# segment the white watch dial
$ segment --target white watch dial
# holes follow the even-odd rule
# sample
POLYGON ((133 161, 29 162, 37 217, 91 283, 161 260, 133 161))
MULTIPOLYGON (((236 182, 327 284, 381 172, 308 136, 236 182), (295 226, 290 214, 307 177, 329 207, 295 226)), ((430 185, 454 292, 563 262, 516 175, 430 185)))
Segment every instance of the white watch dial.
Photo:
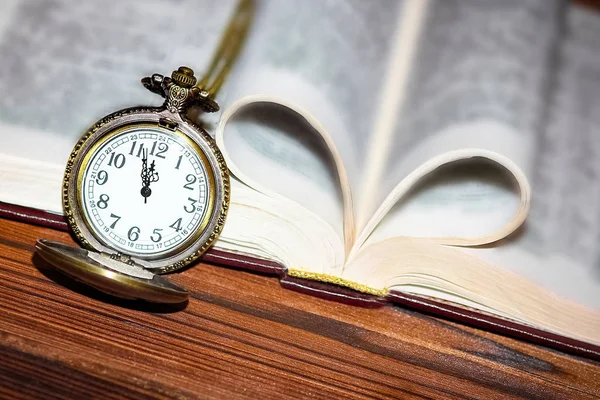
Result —
POLYGON ((127 254, 149 257, 159 256, 172 251, 199 234, 210 206, 210 181, 204 160, 197 147, 181 133, 150 125, 137 125, 108 136, 94 147, 83 166, 84 170, 79 188, 80 199, 84 215, 91 230, 106 246, 127 254))

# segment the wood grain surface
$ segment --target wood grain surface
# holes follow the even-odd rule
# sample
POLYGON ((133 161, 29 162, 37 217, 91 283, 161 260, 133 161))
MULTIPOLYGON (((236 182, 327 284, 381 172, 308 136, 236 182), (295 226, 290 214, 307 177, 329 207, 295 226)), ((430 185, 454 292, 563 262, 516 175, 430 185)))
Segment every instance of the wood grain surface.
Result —
POLYGON ((0 396, 7 398, 302 398, 480 398, 484 399, 507 398, 563 399, 600 398, 600 364, 398 308, 364 309, 324 300, 283 289, 276 279, 226 268, 201 264, 169 278, 191 290, 192 298, 182 307, 174 308, 117 300, 89 289, 59 274, 33 254, 35 239, 46 238, 73 243, 66 233, 0 219, 0 396))

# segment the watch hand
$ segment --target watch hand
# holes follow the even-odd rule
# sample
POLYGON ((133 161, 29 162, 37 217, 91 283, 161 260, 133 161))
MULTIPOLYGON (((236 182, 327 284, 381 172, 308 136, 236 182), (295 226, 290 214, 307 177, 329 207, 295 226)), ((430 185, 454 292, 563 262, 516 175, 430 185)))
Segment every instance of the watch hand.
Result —
MULTIPOLYGON (((142 180, 142 188, 140 192, 144 199, 144 203, 146 203, 148 198, 151 194, 151 190, 149 186, 150 185, 149 172, 147 165, 147 151, 145 148, 143 151, 141 176, 142 180)), ((153 171, 153 166, 154 162, 153 162, 151 167, 153 171)))
POLYGON ((142 184, 145 185, 147 173, 147 150, 144 149, 143 151, 142 162, 142 170, 141 172, 142 184))
POLYGON ((155 182, 159 180, 159 177, 158 172, 155 172, 155 161, 153 160, 150 167, 147 179, 147 181, 148 187, 151 182, 155 182))

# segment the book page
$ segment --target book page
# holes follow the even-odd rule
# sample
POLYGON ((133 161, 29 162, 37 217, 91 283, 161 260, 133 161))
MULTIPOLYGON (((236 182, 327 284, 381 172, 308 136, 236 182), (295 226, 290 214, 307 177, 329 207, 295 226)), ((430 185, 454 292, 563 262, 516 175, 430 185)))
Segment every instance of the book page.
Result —
POLYGON ((160 105, 163 100, 143 87, 139 80, 154 73, 168 75, 181 64, 193 67, 199 75, 211 56, 223 29, 235 5, 235 0, 214 2, 209 0, 156 0, 143 2, 114 0, 100 2, 92 0, 71 1, 65 0, 7 0, 0 3, 0 118, 0 133, 3 139, 0 151, 0 162, 6 154, 25 160, 34 160, 56 166, 52 170, 61 171, 50 179, 52 187, 32 204, 25 204, 37 187, 27 187, 27 182, 10 180, 12 172, 1 170, 3 178, 0 182, 0 201, 7 201, 5 193, 20 199, 20 204, 61 212, 60 188, 64 166, 73 146, 86 129, 98 119, 118 109, 141 105, 160 105))
POLYGON ((600 178, 600 44, 600 15, 594 11, 573 7, 569 13, 566 34, 557 65, 556 84, 549 111, 549 117, 535 151, 533 172, 531 178, 533 191, 531 212, 521 233, 502 245, 487 249, 473 249, 469 251, 476 255, 508 268, 562 296, 600 310, 600 178))
MULTIPOLYGON (((225 86, 223 107, 226 111, 244 108, 244 118, 231 115, 217 135, 231 169, 238 178, 257 190, 282 195, 316 213, 339 230, 343 212, 352 212, 351 202, 341 209, 340 184, 356 188, 360 180, 366 157, 365 151, 371 132, 378 94, 381 89, 390 45, 401 14, 401 1, 378 0, 366 2, 362 0, 308 0, 300 2, 266 1, 259 3, 257 17, 247 45, 231 79, 225 86), (325 141, 331 145, 327 147, 333 154, 339 171, 331 170, 332 160, 311 155, 312 144, 325 141), (294 112, 281 111, 282 105, 294 112), (349 183, 339 183, 346 176, 349 183)), ((350 200, 348 192, 343 200, 350 200)))
MULTIPOLYGON (((411 78, 408 99, 403 109, 398 111, 399 116, 392 143, 382 151, 382 159, 388 160, 379 184, 380 191, 364 216, 374 212, 373 208, 383 204, 365 230, 371 230, 385 214, 387 230, 380 238, 407 235, 442 236, 444 232, 436 230, 437 222, 451 220, 452 207, 448 207, 449 215, 444 215, 445 197, 449 196, 464 211, 472 214, 472 223, 491 221, 490 225, 474 226, 473 234, 492 233, 500 220, 507 224, 514 218, 525 219, 527 182, 525 178, 531 171, 532 153, 537 137, 548 85, 549 63, 559 29, 560 1, 533 0, 528 2, 487 0, 475 2, 452 0, 432 3, 411 78), (483 191, 483 181, 476 177, 463 185, 447 185, 445 194, 436 196, 442 201, 422 203, 423 207, 413 208, 412 220, 422 220, 429 230, 412 230, 402 214, 402 207, 391 208, 406 191, 398 192, 398 185, 414 171, 436 158, 441 163, 454 163, 462 150, 461 158, 497 158, 500 166, 506 167, 521 182, 519 191, 501 189, 492 184, 483 191), (512 216, 507 222, 506 196, 514 196, 510 201, 512 216), (499 213, 491 218, 479 218, 495 210, 499 213), (461 197, 468 201, 460 206, 461 197)), ((464 235, 458 226, 453 233, 464 235)))
POLYGON ((224 109, 242 97, 250 95, 268 95, 295 105, 313 115, 332 136, 340 152, 345 165, 353 179, 364 165, 364 150, 370 139, 369 135, 375 112, 377 95, 381 87, 393 35, 397 27, 401 10, 402 1, 375 0, 367 3, 360 0, 309 0, 294 4, 283 1, 263 1, 258 3, 257 16, 249 40, 244 49, 242 57, 235 68, 238 73, 227 83, 222 104, 224 109))
POLYGON ((562 335, 595 344, 600 343, 600 312, 585 305, 562 298, 519 273, 515 273, 499 265, 495 265, 474 255, 465 253, 463 249, 451 246, 441 246, 420 238, 393 238, 366 246, 357 259, 350 263, 344 271, 342 277, 352 282, 360 282, 371 288, 397 290, 401 292, 430 297, 475 309, 562 335))

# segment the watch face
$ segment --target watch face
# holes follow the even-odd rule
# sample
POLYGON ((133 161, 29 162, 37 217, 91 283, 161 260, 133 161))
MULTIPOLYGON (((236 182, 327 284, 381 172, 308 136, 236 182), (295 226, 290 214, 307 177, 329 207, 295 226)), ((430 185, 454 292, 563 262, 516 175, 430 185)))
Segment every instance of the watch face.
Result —
POLYGON ((148 259, 163 257, 175 253, 197 238, 206 227, 211 214, 215 182, 206 156, 197 144, 179 130, 171 130, 153 123, 134 123, 109 132, 100 138, 85 154, 78 173, 77 195, 80 211, 87 226, 96 239, 108 247, 122 253, 148 259))

